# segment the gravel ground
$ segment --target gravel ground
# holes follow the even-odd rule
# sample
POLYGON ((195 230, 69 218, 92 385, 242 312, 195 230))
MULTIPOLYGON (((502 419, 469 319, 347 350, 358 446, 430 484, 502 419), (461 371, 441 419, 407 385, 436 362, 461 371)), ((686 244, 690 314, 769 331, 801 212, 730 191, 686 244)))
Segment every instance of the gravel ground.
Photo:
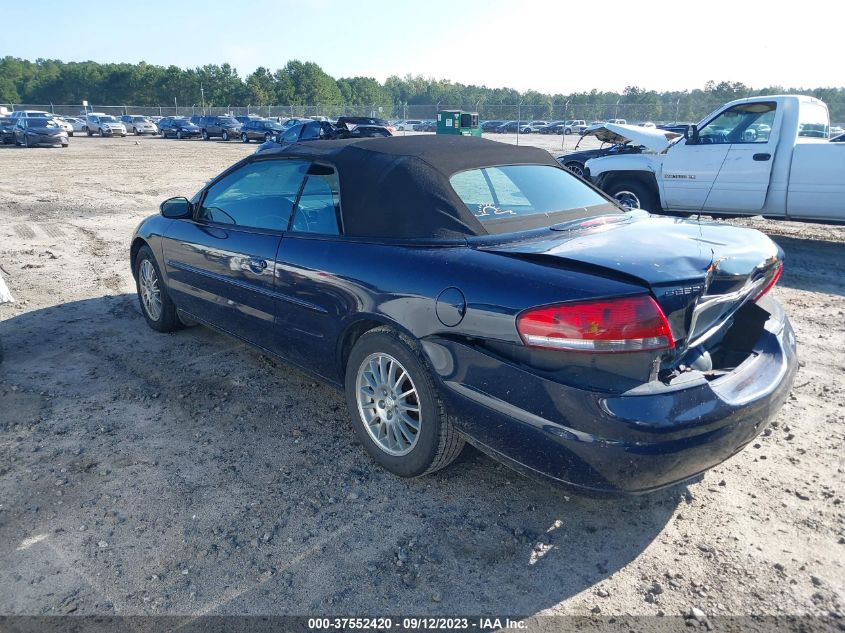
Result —
POLYGON ((414 614, 688 614, 693 607, 707 616, 843 613, 845 538, 842 503, 845 412, 845 228, 749 219, 735 221, 770 233, 787 251, 786 271, 777 292, 794 321, 802 362, 793 393, 769 430, 746 450, 687 485, 639 498, 598 500, 573 497, 520 476, 469 448, 450 468, 423 479, 400 481, 374 466, 353 437, 341 394, 208 329, 194 328, 171 335, 157 334, 144 325, 126 257, 132 228, 167 196, 191 194, 216 173, 253 149, 238 143, 74 138, 67 150, 0 149, 0 259, 18 303, 0 307, 0 330, 7 356, 0 368, 0 614, 380 614, 397 611, 414 614))

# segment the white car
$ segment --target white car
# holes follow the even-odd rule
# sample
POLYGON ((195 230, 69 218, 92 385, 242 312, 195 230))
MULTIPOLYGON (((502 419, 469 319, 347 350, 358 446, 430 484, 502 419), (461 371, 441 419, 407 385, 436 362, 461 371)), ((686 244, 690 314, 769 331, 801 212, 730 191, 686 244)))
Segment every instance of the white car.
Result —
POLYGON ((136 135, 151 134, 158 134, 158 128, 148 117, 140 115, 122 115, 120 120, 124 125, 128 132, 136 135))
POLYGON ((585 120, 566 120, 564 127, 564 134, 582 134, 587 127, 585 120))
POLYGON ((415 126, 423 125, 424 121, 420 120, 404 120, 396 122, 395 127, 396 131, 413 131, 415 126))
POLYGON ((73 126, 66 118, 58 116, 52 116, 51 119, 58 125, 67 132, 68 136, 73 136, 74 130, 73 126))
POLYGON ((14 119, 21 118, 53 118, 54 115, 50 112, 34 110, 14 110, 9 116, 14 119))
POLYGON ((86 123, 85 130, 88 136, 95 134, 102 136, 114 136, 119 135, 124 138, 127 133, 126 128, 116 117, 102 113, 89 113, 86 118, 86 123))
POLYGON ((537 132, 540 128, 545 127, 549 123, 546 121, 541 121, 532 121, 526 125, 520 128, 520 134, 528 134, 537 132))
MULTIPOLYGON (((69 124, 72 128, 72 133, 81 133, 86 131, 86 122, 84 119, 77 117, 62 117, 63 120, 69 124)), ((69 135, 74 135, 70 132, 68 132, 69 135)))

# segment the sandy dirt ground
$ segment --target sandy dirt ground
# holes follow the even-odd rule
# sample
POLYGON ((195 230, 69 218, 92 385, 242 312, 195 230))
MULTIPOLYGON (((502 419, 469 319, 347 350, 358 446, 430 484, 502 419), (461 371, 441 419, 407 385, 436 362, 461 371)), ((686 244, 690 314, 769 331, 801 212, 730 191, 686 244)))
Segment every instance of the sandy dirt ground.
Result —
POLYGON ((140 314, 127 256, 132 229, 166 197, 192 194, 219 171, 254 149, 235 142, 74 138, 66 150, 0 148, 0 259, 18 303, 0 307, 0 332, 7 355, 0 369, 0 614, 479 614, 680 615, 695 607, 707 615, 843 614, 845 544, 843 452, 845 421, 845 227, 746 219, 734 221, 769 233, 786 250, 786 269, 777 292, 791 316, 800 346, 801 367, 792 394, 772 425, 752 446, 694 482, 644 497, 600 500, 575 497, 531 481, 468 448, 454 465, 432 476, 404 482, 375 467, 354 439, 341 394, 202 326, 163 336, 148 329, 140 314))

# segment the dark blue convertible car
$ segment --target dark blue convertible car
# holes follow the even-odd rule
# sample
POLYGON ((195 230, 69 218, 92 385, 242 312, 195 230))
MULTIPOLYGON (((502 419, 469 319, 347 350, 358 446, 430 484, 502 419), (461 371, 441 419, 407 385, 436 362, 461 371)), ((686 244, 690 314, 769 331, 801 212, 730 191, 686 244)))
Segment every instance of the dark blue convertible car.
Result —
POLYGON ((216 177, 191 199, 173 198, 161 204, 161 214, 143 220, 132 239, 131 261, 144 316, 151 327, 165 333, 192 321, 209 325, 344 388, 355 433, 374 460, 398 476, 420 476, 448 465, 467 441, 517 470, 586 492, 645 492, 687 479, 732 456, 761 432, 786 398, 796 370, 795 334, 771 291, 782 270, 782 250, 761 232, 726 225, 625 212, 600 192, 562 168, 548 152, 475 138, 433 136, 306 142, 253 154, 216 177))

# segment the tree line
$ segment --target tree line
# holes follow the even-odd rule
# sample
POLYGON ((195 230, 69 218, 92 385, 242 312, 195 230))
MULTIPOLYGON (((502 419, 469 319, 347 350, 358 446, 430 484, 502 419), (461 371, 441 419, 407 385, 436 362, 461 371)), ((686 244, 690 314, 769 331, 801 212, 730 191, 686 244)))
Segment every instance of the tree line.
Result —
POLYGON ((547 94, 531 90, 523 93, 509 88, 490 88, 419 76, 388 77, 383 84, 370 77, 333 78, 315 63, 292 60, 276 70, 260 67, 244 78, 228 63, 183 69, 173 65, 167 67, 141 63, 65 62, 47 59, 32 61, 7 56, 0 59, 0 104, 79 104, 83 100, 102 105, 171 106, 261 106, 274 105, 297 106, 380 106, 386 116, 400 116, 414 106, 435 105, 478 109, 489 117, 515 117, 521 112, 531 118, 602 118, 625 114, 645 120, 697 120, 728 100, 750 96, 785 93, 811 95, 828 103, 833 121, 845 121, 845 88, 802 88, 775 86, 755 89, 738 82, 708 82, 701 89, 659 92, 634 86, 627 87, 621 93, 600 91, 547 94))

